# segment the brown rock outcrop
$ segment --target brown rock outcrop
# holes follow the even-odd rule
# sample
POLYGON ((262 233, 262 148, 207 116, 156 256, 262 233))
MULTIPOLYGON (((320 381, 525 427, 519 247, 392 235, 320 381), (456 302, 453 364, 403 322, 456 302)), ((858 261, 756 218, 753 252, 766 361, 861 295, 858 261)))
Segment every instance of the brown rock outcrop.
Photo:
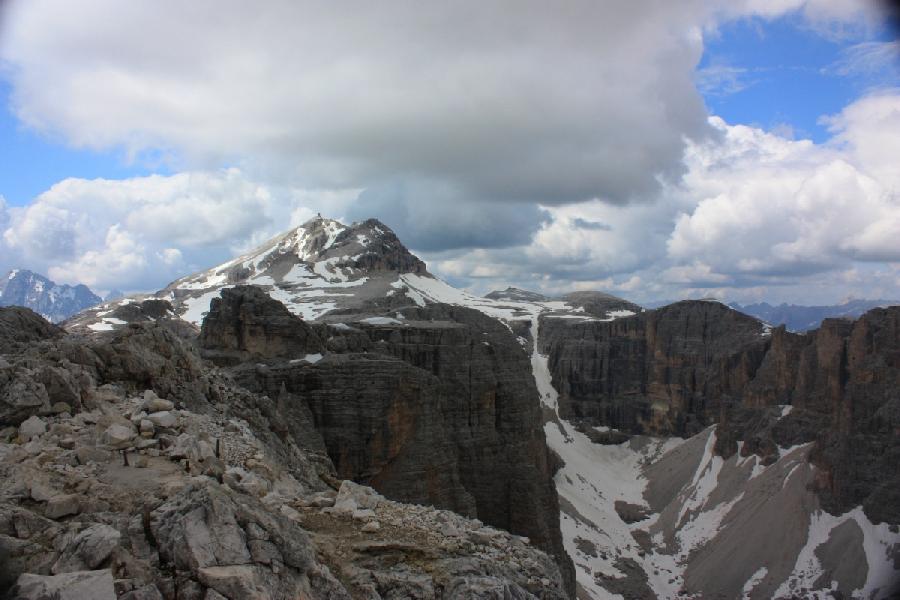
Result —
POLYGON ((255 286, 240 286, 221 290, 221 297, 213 299, 198 340, 207 357, 220 364, 236 364, 243 361, 278 357, 298 358, 307 354, 322 352, 325 346, 317 331, 287 310, 283 305, 255 286))
POLYGON ((16 307, 0 307, 0 355, 14 351, 32 342, 47 339, 57 338, 64 334, 63 330, 47 321, 33 311, 27 308, 15 306, 16 307))

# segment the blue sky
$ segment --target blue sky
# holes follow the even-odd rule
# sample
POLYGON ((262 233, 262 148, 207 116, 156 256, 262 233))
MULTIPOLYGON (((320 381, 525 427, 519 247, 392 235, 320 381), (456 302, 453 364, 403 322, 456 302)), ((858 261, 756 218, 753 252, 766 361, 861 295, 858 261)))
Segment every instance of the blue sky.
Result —
POLYGON ((124 153, 116 151, 101 152, 70 147, 61 140, 55 140, 23 125, 10 110, 10 84, 0 80, 0 141, 0 193, 10 206, 23 206, 30 203, 32 199, 62 179, 73 177, 92 179, 97 178, 123 178, 154 173, 167 173, 163 165, 148 165, 143 162, 126 160, 124 153))
MULTIPOLYGON (((746 18, 723 25, 717 34, 709 36, 705 42, 705 52, 697 71, 701 73, 718 67, 726 71, 733 68, 734 80, 710 89, 701 88, 710 111, 732 124, 746 124, 768 129, 790 126, 796 138, 807 138, 819 143, 826 141, 830 136, 820 117, 835 114, 851 102, 871 89, 883 86, 898 85, 897 65, 884 64, 870 72, 848 72, 842 68, 848 56, 862 41, 858 36, 839 38, 825 35, 806 24, 799 14, 792 14, 771 21, 756 17, 746 18)), ((890 32, 885 27, 867 41, 891 41, 890 32)))

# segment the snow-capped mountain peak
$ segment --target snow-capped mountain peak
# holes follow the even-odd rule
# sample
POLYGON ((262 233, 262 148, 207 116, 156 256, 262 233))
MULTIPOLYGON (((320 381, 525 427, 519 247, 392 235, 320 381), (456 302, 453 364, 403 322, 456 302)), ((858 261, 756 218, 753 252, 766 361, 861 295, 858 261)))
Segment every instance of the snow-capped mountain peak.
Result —
POLYGON ((298 285, 307 287, 312 284, 325 287, 347 284, 367 276, 373 271, 387 271, 425 273, 425 265, 408 251, 388 227, 374 219, 348 225, 329 219, 318 217, 268 241, 252 251, 211 269, 181 279, 168 286, 167 291, 205 289, 227 284, 248 283, 285 286, 298 285))
MULTIPOLYGON (((597 293, 587 298, 551 300, 538 294, 515 289, 497 296, 480 297, 455 288, 428 273, 425 263, 408 250, 389 227, 375 219, 346 224, 319 216, 266 242, 253 250, 222 264, 175 281, 148 298, 170 302, 173 316, 199 326, 213 301, 225 288, 246 284, 258 286, 299 316, 308 320, 318 319, 337 309, 352 309, 384 305, 397 306, 442 303, 470 307, 500 320, 535 315, 584 320, 607 320, 636 314, 640 308, 623 300, 597 293), (595 306, 597 295, 602 296, 602 306, 595 306)), ((141 315, 135 304, 149 297, 126 298, 106 303, 79 316, 70 326, 98 331, 123 325, 141 315)))
POLYGON ((80 284, 73 286, 58 284, 41 275, 25 269, 13 269, 0 282, 0 306, 23 306, 33 310, 52 322, 59 322, 84 309, 99 303, 102 299, 85 286, 80 284))
MULTIPOLYGON (((177 280, 150 297, 170 302, 175 315, 198 326, 212 301, 225 288, 243 284, 258 285, 274 298, 282 302, 294 313, 306 319, 315 319, 334 309, 358 307, 373 299, 396 295, 404 286, 400 278, 409 274, 427 280, 433 279, 423 262, 411 253, 388 226, 375 219, 346 224, 319 216, 269 240, 256 248, 225 263, 177 280)), ((81 316, 75 326, 84 325, 94 330, 110 329, 127 321, 119 313, 120 307, 145 299, 147 296, 126 298, 106 303, 81 316)))

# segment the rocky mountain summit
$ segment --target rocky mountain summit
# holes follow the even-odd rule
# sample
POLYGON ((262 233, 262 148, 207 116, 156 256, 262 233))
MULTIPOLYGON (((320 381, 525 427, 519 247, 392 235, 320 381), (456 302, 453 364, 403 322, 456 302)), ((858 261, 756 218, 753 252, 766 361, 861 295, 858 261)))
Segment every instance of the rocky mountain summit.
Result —
POLYGON ((102 300, 88 288, 81 284, 74 286, 58 284, 32 271, 18 269, 9 272, 0 282, 0 306, 22 306, 33 310, 51 322, 58 323, 85 309, 99 304, 102 300))
POLYGON ((45 586, 106 585, 109 572, 116 595, 130 598, 349 597, 600 598, 891 598, 900 593, 900 482, 897 478, 899 309, 878 309, 854 321, 827 321, 817 332, 796 335, 714 302, 682 302, 651 311, 602 292, 579 292, 555 299, 513 288, 480 297, 454 288, 430 274, 385 225, 373 220, 347 225, 319 217, 230 262, 174 282, 156 294, 109 302, 65 322, 66 332, 21 311, 0 315, 0 415, 10 423, 0 465, 26 485, 17 465, 48 465, 74 451, 78 479, 56 480, 50 496, 20 486, 0 499, 61 526, 33 539, 12 516, 0 539, 18 570, 20 588, 45 586), (71 541, 95 524, 115 528, 135 570, 121 570, 118 549, 91 567, 53 571, 71 541), (107 452, 94 473, 82 474, 84 445, 107 452), (50 497, 79 494, 79 512, 49 517, 72 503, 50 497), (143 469, 138 488, 129 469, 143 469), (290 541, 274 533, 290 526, 290 541))
MULTIPOLYGON (((255 285, 285 305, 290 312, 307 320, 315 320, 344 309, 365 310, 370 307, 419 306, 435 303, 447 303, 474 307, 493 316, 524 314, 517 302, 477 297, 455 289, 428 273, 426 265, 406 248, 389 227, 374 219, 348 225, 318 216, 300 226, 272 239, 246 254, 208 270, 179 279, 152 295, 125 297, 84 311, 65 324, 70 331, 90 332, 110 330, 134 322, 158 318, 127 306, 157 299, 171 307, 171 317, 199 327, 213 299, 219 297, 223 290, 239 285, 255 285)), ((598 316, 585 307, 586 303, 598 310, 606 303, 611 310, 641 310, 635 305, 614 297, 588 292, 575 302, 564 299, 541 302, 543 308, 561 316, 566 315, 576 318, 590 318, 598 316)))
POLYGON ((346 225, 333 220, 317 217, 296 228, 274 238, 248 253, 211 269, 179 279, 153 295, 129 297, 107 302, 80 314, 67 327, 72 330, 91 331, 109 330, 143 316, 122 314, 122 308, 136 301, 155 299, 169 303, 173 315, 199 328, 213 298, 218 297, 223 289, 243 284, 258 286, 288 307, 293 313, 306 319, 313 319, 338 308, 359 308, 373 299, 396 299, 402 304, 411 302, 402 293, 406 277, 431 279, 423 262, 408 251, 388 227, 374 219, 346 225))

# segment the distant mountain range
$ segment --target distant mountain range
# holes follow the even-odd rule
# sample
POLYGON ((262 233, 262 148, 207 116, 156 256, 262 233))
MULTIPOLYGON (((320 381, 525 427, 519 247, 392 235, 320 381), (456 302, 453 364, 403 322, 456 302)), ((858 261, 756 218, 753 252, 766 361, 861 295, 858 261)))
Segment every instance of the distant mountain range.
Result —
POLYGON ((28 270, 16 269, 8 273, 0 282, 0 306, 21 306, 29 308, 51 322, 58 323, 83 310, 102 302, 102 298, 91 291, 87 286, 80 284, 74 286, 58 284, 43 276, 28 270))
POLYGON ((849 301, 843 304, 827 306, 807 306, 787 304, 772 305, 764 302, 745 305, 735 303, 729 304, 733 308, 744 313, 755 317, 772 325, 785 325, 788 330, 798 332, 818 328, 823 320, 827 318, 856 318, 873 308, 900 304, 900 301, 858 299, 849 301))

